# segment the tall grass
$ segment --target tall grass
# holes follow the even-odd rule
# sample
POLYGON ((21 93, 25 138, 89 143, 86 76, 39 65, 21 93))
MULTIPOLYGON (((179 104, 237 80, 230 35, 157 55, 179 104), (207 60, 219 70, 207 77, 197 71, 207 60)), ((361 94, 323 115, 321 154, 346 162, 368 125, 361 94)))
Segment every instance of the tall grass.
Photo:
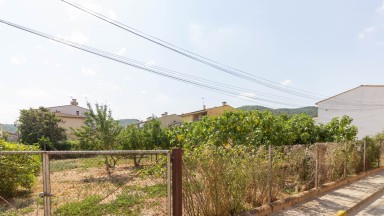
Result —
MULTIPOLYGON (((183 193, 184 215, 233 215, 266 204, 269 198, 268 181, 268 149, 264 147, 254 147, 238 146, 227 148, 208 145, 202 145, 197 148, 186 150, 183 157, 184 164, 183 169, 183 193)), ((348 176, 363 171, 363 152, 362 143, 329 143, 327 144, 284 146, 273 148, 272 167, 271 197, 272 201, 288 197, 296 193, 313 188, 315 184, 315 169, 316 159, 318 154, 319 168, 318 172, 320 184, 345 178, 344 171, 348 176)), ((375 143, 368 143, 366 150, 366 158, 367 168, 373 168, 379 159, 380 146, 375 143)))

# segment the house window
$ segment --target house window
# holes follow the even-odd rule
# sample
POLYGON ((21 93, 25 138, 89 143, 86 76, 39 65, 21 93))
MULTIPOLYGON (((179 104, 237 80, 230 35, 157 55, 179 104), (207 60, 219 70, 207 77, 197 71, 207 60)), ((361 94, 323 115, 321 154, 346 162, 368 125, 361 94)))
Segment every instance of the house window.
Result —
POLYGON ((76 111, 76 115, 79 116, 79 111, 76 111))

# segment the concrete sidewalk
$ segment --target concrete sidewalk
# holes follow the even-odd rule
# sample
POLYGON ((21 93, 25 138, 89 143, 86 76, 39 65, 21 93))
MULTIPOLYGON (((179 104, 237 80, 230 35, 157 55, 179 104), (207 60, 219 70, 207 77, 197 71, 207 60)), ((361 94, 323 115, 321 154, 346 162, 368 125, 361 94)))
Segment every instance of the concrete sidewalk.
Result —
MULTIPOLYGON (((289 215, 287 216, 296 215, 330 215, 334 216, 341 210, 345 211, 352 208, 363 201, 370 196, 384 187, 384 170, 375 173, 362 179, 340 188, 330 191, 325 194, 315 198, 307 202, 293 206, 288 209, 271 214, 273 215, 289 215)), ((382 212, 378 215, 384 215, 384 212, 382 212)))

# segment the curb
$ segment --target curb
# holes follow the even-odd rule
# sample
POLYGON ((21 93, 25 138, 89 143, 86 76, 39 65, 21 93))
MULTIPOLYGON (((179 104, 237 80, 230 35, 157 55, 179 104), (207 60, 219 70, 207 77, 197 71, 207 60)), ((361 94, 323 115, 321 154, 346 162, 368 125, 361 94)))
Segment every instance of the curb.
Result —
MULTIPOLYGON (((282 200, 278 200, 269 204, 265 204, 250 211, 240 213, 241 216, 249 216, 256 215, 265 216, 282 210, 287 209, 292 206, 298 204, 303 203, 312 199, 327 192, 349 184, 359 180, 367 176, 383 170, 384 170, 384 166, 377 168, 352 176, 350 176, 343 180, 331 182, 325 184, 321 187, 317 189, 312 189, 296 194, 291 197, 282 200)), ((340 211, 340 213, 344 212, 345 213, 340 215, 350 214, 355 211, 368 202, 369 201, 360 201, 365 203, 359 203, 345 211, 340 211)), ((380 191, 384 192, 384 187, 372 195, 365 199, 374 199, 374 195, 378 195, 380 191)))
POLYGON ((370 204, 372 203, 379 198, 384 194, 384 186, 377 191, 367 197, 363 200, 359 202, 350 208, 345 211, 346 212, 345 216, 358 213, 360 211, 368 204, 370 204))

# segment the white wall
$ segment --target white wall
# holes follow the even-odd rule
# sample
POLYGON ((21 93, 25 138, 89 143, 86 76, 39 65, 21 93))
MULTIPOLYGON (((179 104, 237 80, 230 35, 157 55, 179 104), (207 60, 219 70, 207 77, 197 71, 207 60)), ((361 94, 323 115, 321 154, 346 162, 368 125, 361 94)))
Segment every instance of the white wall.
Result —
POLYGON ((347 115, 353 118, 352 124, 358 126, 358 138, 360 139, 367 135, 373 135, 384 130, 384 86, 361 86, 326 100, 318 103, 318 117, 316 121, 319 123, 326 123, 335 117, 342 117, 343 115, 347 115))

